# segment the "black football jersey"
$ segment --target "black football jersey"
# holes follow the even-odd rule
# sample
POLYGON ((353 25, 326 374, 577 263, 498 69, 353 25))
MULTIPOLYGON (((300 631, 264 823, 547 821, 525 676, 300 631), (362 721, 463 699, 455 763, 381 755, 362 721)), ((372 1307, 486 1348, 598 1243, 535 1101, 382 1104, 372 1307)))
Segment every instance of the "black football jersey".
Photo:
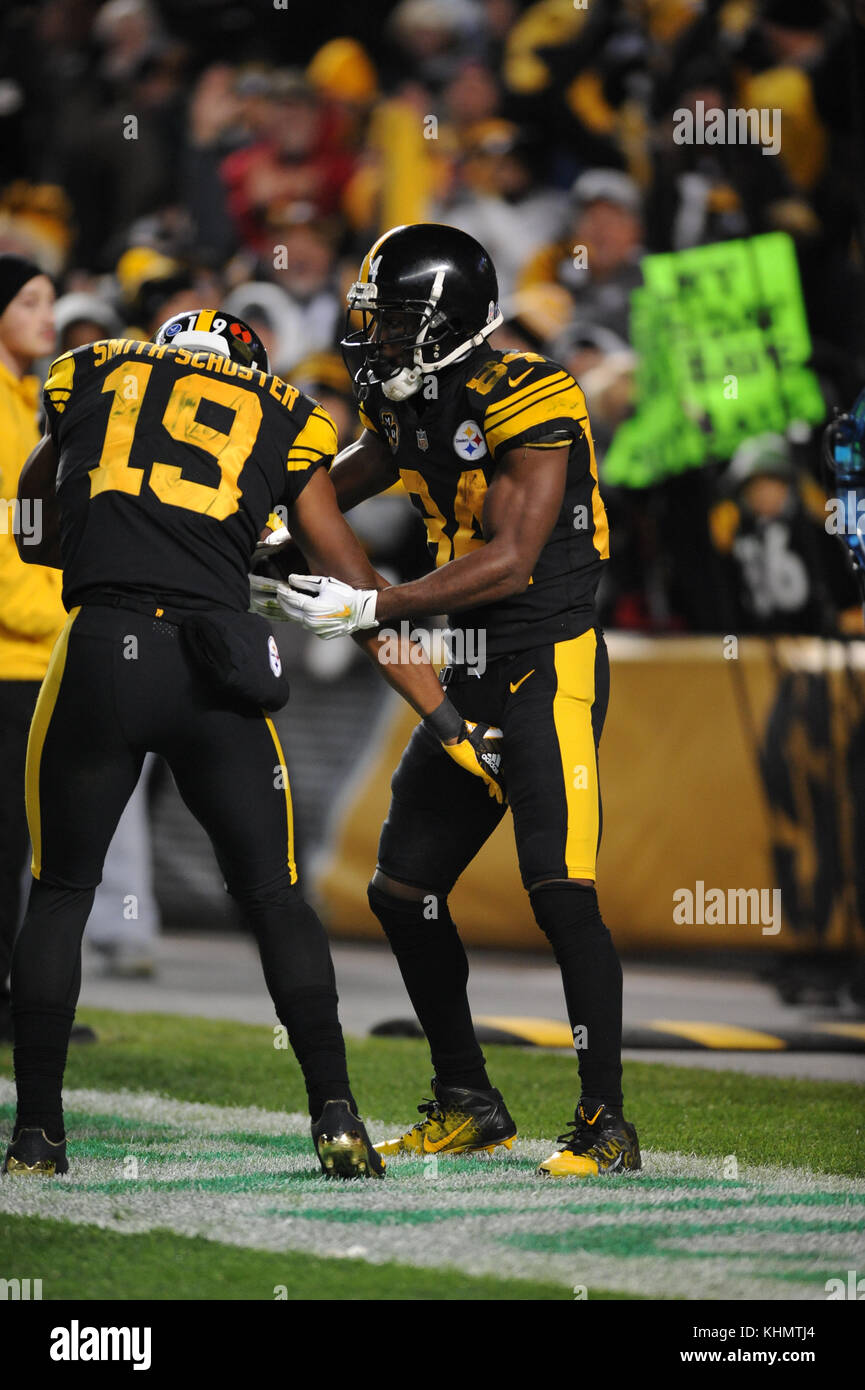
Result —
POLYGON ((487 659, 579 635, 595 624, 594 596, 609 549, 608 519, 599 489, 597 467, 585 398, 575 379, 556 362, 534 353, 499 351, 483 345, 405 402, 389 402, 378 385, 372 388, 360 410, 361 422, 386 442, 403 484, 424 519, 431 556, 437 568, 486 544, 481 523, 485 496, 503 456, 514 447, 555 448, 570 440, 565 493, 560 513, 524 592, 490 604, 448 615, 450 628, 463 639, 454 643, 454 653, 475 651, 480 631, 485 634, 487 659), (428 400, 425 389, 439 392, 428 400))
POLYGON ((59 462, 57 475, 64 602, 68 609, 103 591, 155 596, 179 607, 227 607, 244 611, 249 605, 248 569, 251 554, 270 513, 278 506, 291 507, 316 469, 330 466, 337 447, 336 429, 329 415, 314 401, 278 377, 236 363, 219 353, 113 338, 92 343, 60 356, 52 365, 44 389, 44 403, 59 462))

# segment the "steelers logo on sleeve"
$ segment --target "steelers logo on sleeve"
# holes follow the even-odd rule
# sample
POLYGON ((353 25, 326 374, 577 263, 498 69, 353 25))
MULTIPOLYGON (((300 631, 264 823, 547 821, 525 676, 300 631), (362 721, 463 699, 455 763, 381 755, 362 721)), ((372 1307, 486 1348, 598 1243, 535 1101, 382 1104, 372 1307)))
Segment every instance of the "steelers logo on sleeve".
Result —
POLYGON ((457 429, 454 435, 453 443, 455 451, 460 458, 467 460, 473 460, 481 458, 487 454, 487 446, 483 435, 477 422, 473 420, 465 420, 457 429))

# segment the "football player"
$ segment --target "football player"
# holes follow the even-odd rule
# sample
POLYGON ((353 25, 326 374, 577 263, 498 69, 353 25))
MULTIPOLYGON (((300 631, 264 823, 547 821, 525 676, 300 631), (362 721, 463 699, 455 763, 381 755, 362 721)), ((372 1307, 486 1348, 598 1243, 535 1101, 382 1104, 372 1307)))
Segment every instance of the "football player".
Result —
MULTIPOLYGON (((578 1051, 582 1091, 572 1123, 538 1171, 551 1176, 610 1174, 642 1166, 636 1132, 623 1118, 621 1082, 622 973, 614 944, 599 912, 595 881, 601 822, 597 751, 607 707, 609 671, 606 647, 595 616, 594 595, 608 552, 608 527, 584 395, 567 370, 537 353, 493 350, 486 339, 501 323, 495 270, 484 248, 465 233, 445 226, 417 224, 392 229, 373 244, 348 295, 349 319, 343 350, 355 383, 364 433, 337 457, 331 475, 341 508, 347 509, 401 480, 423 518, 435 570, 421 579, 382 590, 358 590, 319 575, 274 584, 273 601, 310 630, 328 636, 447 611, 455 652, 485 652, 485 665, 451 664, 442 681, 466 718, 492 720, 502 729, 503 770, 523 884, 561 969, 568 1014, 578 1051)), ((516 1130, 500 1093, 491 1086, 472 1025, 466 990, 468 962, 447 905, 448 893, 505 813, 480 784, 465 784, 422 725, 414 732, 392 781, 392 800, 367 896, 397 958, 405 985, 431 1047, 434 1097, 419 1107, 423 1120, 381 1148, 383 1153, 462 1152, 509 1144, 516 1130), (429 896, 437 899, 437 917, 430 921, 429 896)))
MULTIPOLYGON (((322 925, 299 891, 294 860, 292 807, 279 738, 263 710, 268 682, 282 678, 278 649, 267 624, 249 612, 249 559, 274 507, 285 505, 295 532, 317 565, 373 592, 381 583, 339 511, 327 471, 338 446, 333 422, 317 403, 269 371, 266 353, 255 333, 228 312, 197 310, 172 316, 150 341, 101 340, 60 356, 52 366, 43 392, 49 430, 24 467, 18 494, 43 510, 42 540, 20 548, 21 559, 62 568, 67 621, 56 643, 31 724, 26 771, 27 810, 33 849, 32 890, 11 966, 18 1112, 3 1169, 13 1174, 57 1174, 68 1170, 61 1097, 66 1051, 79 990, 81 939, 109 843, 150 749, 166 758, 184 800, 211 838, 226 883, 257 940, 267 984, 305 1076, 316 1152, 329 1176, 383 1176, 383 1162, 369 1142, 350 1089, 329 947, 322 925)), ((456 721, 431 667, 387 663, 381 672, 449 742, 448 755, 486 780, 483 795, 502 793, 478 759, 486 749, 479 732, 456 721)), ((367 633, 362 643, 376 660, 382 644, 367 633)))

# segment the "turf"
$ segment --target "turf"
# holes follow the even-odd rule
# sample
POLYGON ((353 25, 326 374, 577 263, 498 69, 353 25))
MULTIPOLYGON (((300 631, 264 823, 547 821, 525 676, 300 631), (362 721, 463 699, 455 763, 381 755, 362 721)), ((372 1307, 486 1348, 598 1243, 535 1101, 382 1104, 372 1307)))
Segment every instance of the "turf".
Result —
MULTIPOLYGON (((5 1269, 39 1270, 43 1300, 74 1297, 90 1300, 274 1300, 277 1287, 287 1300, 453 1300, 571 1300, 574 1294, 561 1284, 474 1277, 455 1271, 417 1270, 394 1264, 371 1265, 360 1259, 330 1259, 290 1252, 277 1254, 238 1248, 162 1230, 136 1235, 106 1231, 94 1226, 69 1226, 47 1220, 0 1215, 0 1241, 5 1269)), ((593 1294, 593 1298, 630 1298, 628 1294, 593 1294)))
MULTIPOLYGON (((637 1123, 642 1146, 715 1158, 733 1154, 740 1163, 777 1164, 848 1176, 865 1176, 865 1120, 862 1088, 852 1083, 810 1082, 633 1062, 625 1064, 626 1113, 637 1123)), ((70 1048, 66 1086, 157 1091, 179 1099, 280 1110, 305 1110, 305 1091, 292 1052, 274 1046, 274 1032, 266 1027, 178 1016, 82 1010, 79 1017, 97 1030, 99 1043, 70 1048)), ((492 1045, 486 1049, 489 1074, 505 1096, 522 1136, 555 1139, 573 1110, 577 1078, 572 1057, 492 1045)), ((397 1125, 412 1123, 421 1095, 428 1094, 429 1056, 423 1042, 369 1038, 347 1040, 353 1089, 364 1114, 397 1125)), ((0 1048, 0 1074, 11 1077, 11 1048, 0 1048)))

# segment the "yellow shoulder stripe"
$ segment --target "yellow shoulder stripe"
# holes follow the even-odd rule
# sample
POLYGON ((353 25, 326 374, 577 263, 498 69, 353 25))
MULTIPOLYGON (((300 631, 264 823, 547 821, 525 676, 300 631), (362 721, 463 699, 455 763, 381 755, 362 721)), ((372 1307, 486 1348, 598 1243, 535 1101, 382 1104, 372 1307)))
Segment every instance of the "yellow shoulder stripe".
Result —
POLYGON ((511 391, 504 399, 490 404, 486 413, 486 422, 495 424, 495 417, 502 412, 529 398, 536 393, 547 389, 566 380, 571 380, 566 372, 560 371, 545 377, 517 391, 511 391))
POLYGON ((358 405, 358 410, 359 418, 364 428, 368 429, 375 433, 377 432, 376 427, 362 405, 358 405))
POLYGON ((562 419, 584 423, 585 417, 582 393, 570 383, 550 389, 528 402, 516 407, 506 415, 500 415, 490 428, 488 417, 484 423, 484 432, 488 446, 493 454, 509 438, 551 420, 562 419))
POLYGON ((62 414, 65 409, 72 387, 75 364, 75 360, 71 352, 61 355, 52 365, 44 389, 58 414, 62 414))
POLYGON ((316 406, 296 438, 288 453, 287 466, 288 471, 304 471, 313 463, 323 456, 331 458, 336 454, 338 447, 337 429, 333 420, 321 406, 316 406))

